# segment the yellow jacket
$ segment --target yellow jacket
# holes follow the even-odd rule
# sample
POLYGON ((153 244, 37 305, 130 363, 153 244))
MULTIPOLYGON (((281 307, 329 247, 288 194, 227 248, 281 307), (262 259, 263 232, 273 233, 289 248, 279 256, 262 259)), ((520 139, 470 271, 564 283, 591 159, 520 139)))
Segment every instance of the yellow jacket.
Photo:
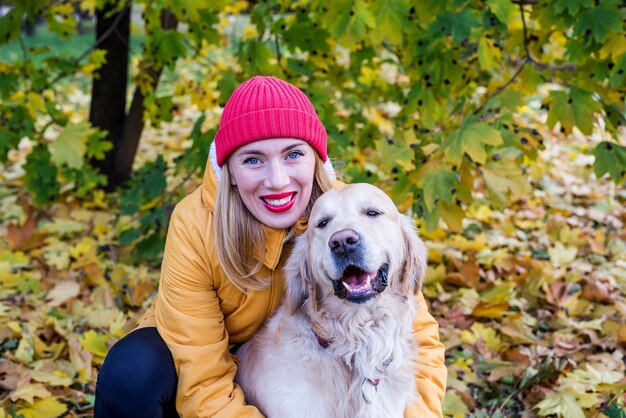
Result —
MULTIPOLYGON (((179 414, 183 417, 263 417, 255 407, 246 405, 241 388, 233 382, 237 367, 229 352, 229 346, 247 341, 280 304, 284 291, 282 268, 289 254, 291 244, 282 245, 286 231, 266 228, 268 244, 261 275, 271 276, 271 286, 261 291, 251 291, 246 295, 229 281, 220 267, 213 239, 213 211, 218 181, 208 161, 202 186, 183 199, 176 207, 171 218, 162 265, 159 289, 151 307, 138 327, 155 326, 171 351, 179 379, 176 403, 179 414)), ((421 292, 417 297, 420 309, 414 323, 415 337, 419 345, 417 384, 421 400, 405 412, 406 417, 442 417, 441 404, 444 394, 447 374, 444 362, 444 348, 439 340, 437 323, 429 313, 421 292)), ((306 227, 306 222, 302 221, 295 226, 301 233, 306 227)))

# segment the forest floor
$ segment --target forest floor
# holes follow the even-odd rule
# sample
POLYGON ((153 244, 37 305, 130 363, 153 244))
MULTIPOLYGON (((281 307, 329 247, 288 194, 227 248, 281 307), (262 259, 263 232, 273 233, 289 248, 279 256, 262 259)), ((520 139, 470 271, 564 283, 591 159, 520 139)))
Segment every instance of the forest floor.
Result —
MULTIPOLYGON (((430 249, 430 265, 424 291, 446 347, 449 378, 444 408, 449 416, 495 417, 538 416, 590 417, 595 416, 624 417, 626 326, 626 190, 605 178, 595 179, 587 139, 573 134, 564 139, 547 132, 540 160, 532 166, 533 190, 499 211, 491 208, 477 195, 459 234, 442 228, 422 234, 430 249)), ((23 189, 21 164, 30 147, 26 140, 0 173, 0 417, 91 416, 98 369, 111 346, 131 330, 146 309, 158 285, 159 267, 130 261, 133 248, 118 244, 118 234, 123 225, 134 220, 117 215, 117 196, 96 192, 90 200, 72 199, 45 208, 34 208, 23 189)), ((145 131, 137 164, 160 155, 176 156, 188 145, 187 137, 197 114, 180 113, 171 124, 145 131)), ((191 178, 183 185, 187 193, 199 184, 200 178, 191 178)), ((180 183, 172 174, 170 188, 180 183)))

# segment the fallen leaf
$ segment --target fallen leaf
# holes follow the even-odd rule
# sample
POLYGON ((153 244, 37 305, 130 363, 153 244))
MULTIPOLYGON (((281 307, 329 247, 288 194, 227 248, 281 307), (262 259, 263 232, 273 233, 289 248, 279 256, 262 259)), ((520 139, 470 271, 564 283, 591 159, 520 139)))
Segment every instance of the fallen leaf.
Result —
POLYGON ((67 301, 78 296, 80 292, 80 285, 74 281, 70 280, 62 280, 64 281, 57 282, 53 288, 47 293, 46 298, 47 304, 52 307, 56 307, 61 305, 67 301))
POLYGON ((45 398, 51 396, 51 394, 42 383, 29 383, 19 387, 10 394, 9 397, 14 403, 21 399, 27 402, 32 405, 35 397, 40 398, 45 398))
POLYGON ((25 418, 57 418, 64 414, 67 410, 67 405, 59 401, 56 398, 51 397, 35 401, 31 407, 24 408, 17 411, 25 418))
POLYGON ((31 241, 35 234, 36 220, 30 216, 22 226, 10 222, 7 226, 7 232, 6 239, 9 244, 11 250, 14 251, 24 249, 32 243, 31 241))

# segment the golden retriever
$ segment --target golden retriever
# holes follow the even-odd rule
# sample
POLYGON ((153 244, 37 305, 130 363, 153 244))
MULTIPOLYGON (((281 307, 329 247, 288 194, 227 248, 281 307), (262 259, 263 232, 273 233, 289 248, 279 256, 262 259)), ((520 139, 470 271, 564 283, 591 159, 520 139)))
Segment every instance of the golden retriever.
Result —
POLYGON ((296 239, 292 253, 285 267, 286 279, 286 293, 282 304, 257 334, 236 352, 240 360, 236 380, 242 386, 248 403, 257 406, 264 415, 273 418, 290 417, 402 417, 405 407, 416 400, 415 363, 417 348, 412 338, 412 324, 416 309, 414 295, 421 287, 421 280, 426 268, 426 248, 408 217, 400 214, 391 199, 379 189, 367 184, 353 184, 344 188, 331 190, 318 199, 311 214, 307 231, 296 239))

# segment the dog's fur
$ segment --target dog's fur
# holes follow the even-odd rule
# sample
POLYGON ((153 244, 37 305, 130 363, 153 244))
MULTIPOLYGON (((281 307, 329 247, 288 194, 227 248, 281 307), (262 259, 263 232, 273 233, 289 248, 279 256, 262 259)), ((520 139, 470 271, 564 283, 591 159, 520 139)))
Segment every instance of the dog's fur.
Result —
POLYGON ((247 402, 256 406, 268 417, 402 417, 406 406, 416 401, 415 368, 416 347, 412 337, 412 323, 416 310, 414 295, 420 288, 426 265, 426 249, 408 218, 400 214, 388 196, 372 185, 354 184, 341 189, 331 190, 318 199, 311 214, 307 231, 297 239, 286 267, 286 295, 281 306, 258 333, 236 353, 240 358, 236 381, 243 387, 247 402), (361 286, 363 274, 353 273, 355 264, 367 272, 379 272, 369 291, 361 286), (388 285, 381 283, 380 268, 388 263, 387 275, 388 285), (355 293, 340 282, 342 275, 360 291, 355 293))

